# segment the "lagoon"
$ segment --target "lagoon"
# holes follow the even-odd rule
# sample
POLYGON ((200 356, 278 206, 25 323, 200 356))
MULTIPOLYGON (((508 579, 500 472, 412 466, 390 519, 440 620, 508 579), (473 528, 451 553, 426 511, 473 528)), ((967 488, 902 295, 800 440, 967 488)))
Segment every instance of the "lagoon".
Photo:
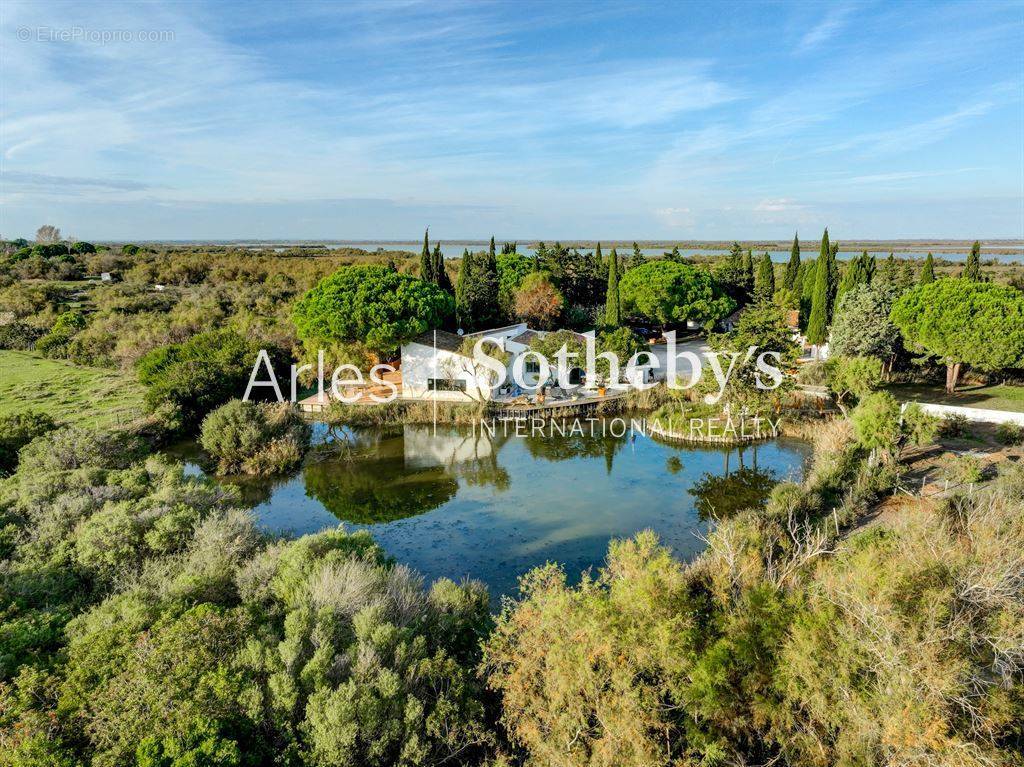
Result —
MULTIPOLYGON (((788 439, 731 449, 666 445, 637 431, 614 437, 622 429, 588 428, 582 436, 494 434, 482 429, 407 425, 395 429, 330 429, 318 424, 315 435, 321 451, 330 448, 329 457, 311 461, 292 475, 269 479, 235 480, 265 530, 302 535, 338 525, 370 531, 387 553, 432 580, 441 577, 482 579, 495 599, 516 593, 518 576, 549 561, 562 563, 571 581, 603 562, 610 537, 626 537, 649 527, 682 560, 693 559, 705 547, 701 539, 712 515, 725 517, 741 508, 761 504, 776 481, 800 478, 811 449, 805 442, 788 439)), ((195 447, 178 450, 178 456, 191 460, 191 471, 200 471, 195 447)))

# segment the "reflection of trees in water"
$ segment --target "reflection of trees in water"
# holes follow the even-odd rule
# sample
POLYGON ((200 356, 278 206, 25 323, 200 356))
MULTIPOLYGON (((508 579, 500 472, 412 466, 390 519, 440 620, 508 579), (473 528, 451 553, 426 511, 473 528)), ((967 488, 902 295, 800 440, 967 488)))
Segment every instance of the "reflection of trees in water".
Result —
POLYGON ((734 451, 724 451, 724 474, 720 475, 705 473, 688 492, 696 498, 695 506, 701 519, 706 520, 710 518, 727 518, 744 509, 759 507, 764 504, 777 480, 773 471, 760 471, 757 466, 757 452, 756 444, 753 448, 753 461, 751 466, 745 466, 745 448, 737 449, 739 468, 730 472, 730 460, 734 451))
POLYGON ((393 521, 435 509, 452 499, 458 490, 458 483, 442 466, 409 472, 400 456, 372 461, 372 466, 361 460, 325 461, 307 466, 304 471, 306 494, 322 503, 327 510, 343 521, 359 524, 369 524, 393 521))
POLYGON ((223 477, 219 477, 218 481, 225 485, 229 485, 238 490, 242 504, 247 507, 255 507, 270 501, 276 489, 292 480, 295 474, 284 474, 282 475, 260 476, 245 476, 239 475, 223 477))
POLYGON ((470 486, 491 486, 500 491, 505 491, 510 487, 511 479, 509 473, 498 463, 496 453, 465 461, 455 462, 449 465, 450 470, 458 477, 462 479, 470 486))
POLYGON ((375 429, 342 430, 326 436, 324 445, 333 451, 333 458, 308 464, 304 471, 306 494, 320 501, 339 520, 360 524, 388 522, 434 510, 450 500, 456 495, 460 478, 469 485, 479 486, 490 485, 500 490, 508 489, 510 478, 507 471, 497 462, 497 453, 504 440, 461 430, 448 430, 435 434, 425 429, 383 432, 375 429))
POLYGON ((567 426, 564 436, 556 430, 553 434, 547 426, 542 434, 531 434, 524 437, 524 443, 531 457, 557 462, 578 458, 604 458, 607 472, 611 472, 615 455, 626 442, 626 437, 614 437, 609 434, 601 435, 599 428, 595 427, 595 434, 591 434, 589 428, 585 428, 584 434, 572 433, 567 426))

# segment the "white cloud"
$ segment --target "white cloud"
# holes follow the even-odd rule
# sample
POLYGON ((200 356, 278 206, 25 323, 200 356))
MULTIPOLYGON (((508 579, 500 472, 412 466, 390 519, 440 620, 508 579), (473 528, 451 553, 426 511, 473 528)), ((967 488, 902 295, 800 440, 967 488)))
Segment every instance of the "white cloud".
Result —
POLYGON ((797 203, 793 200, 785 198, 779 198, 777 199, 765 199, 759 202, 753 209, 757 212, 778 212, 800 210, 806 207, 797 203))
POLYGON ((837 35, 845 26, 852 9, 848 7, 839 7, 831 10, 824 19, 805 33, 797 43, 796 52, 802 54, 816 49, 837 35))
POLYGON ((665 207, 654 210, 655 216, 663 223, 669 227, 674 228, 688 228, 693 227, 696 222, 696 218, 689 207, 665 207))

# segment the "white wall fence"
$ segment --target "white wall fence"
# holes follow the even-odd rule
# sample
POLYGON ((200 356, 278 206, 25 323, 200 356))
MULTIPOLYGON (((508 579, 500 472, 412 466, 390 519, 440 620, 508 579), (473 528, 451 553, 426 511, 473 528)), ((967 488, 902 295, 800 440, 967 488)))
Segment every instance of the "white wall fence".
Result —
MULTIPOLYGON (((954 406, 920 402, 915 404, 919 404, 923 411, 931 415, 942 417, 956 415, 962 416, 973 422, 1004 423, 1011 423, 1024 426, 1024 413, 968 407, 954 406)), ((911 403, 906 402, 902 406, 903 410, 911 403)))

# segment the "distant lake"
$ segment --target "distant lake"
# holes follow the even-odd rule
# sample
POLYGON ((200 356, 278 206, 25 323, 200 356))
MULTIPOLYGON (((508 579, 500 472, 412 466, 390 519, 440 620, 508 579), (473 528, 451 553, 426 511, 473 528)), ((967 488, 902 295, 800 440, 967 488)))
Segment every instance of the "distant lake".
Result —
MULTIPOLYGON (((483 430, 407 425, 396 430, 360 429, 331 433, 321 424, 316 431, 319 440, 339 439, 344 448, 332 458, 310 464, 288 476, 238 482, 265 530, 302 534, 346 524, 349 529, 367 529, 390 555, 421 572, 427 579, 472 577, 487 583, 493 598, 516 593, 518 576, 548 561, 561 562, 572 581, 584 570, 602 565, 610 537, 625 537, 650 527, 683 561, 693 559, 705 546, 696 534, 707 530, 709 514, 725 517, 742 507, 761 504, 776 481, 801 478, 810 450, 805 442, 786 439, 732 450, 666 445, 638 433, 615 437, 595 426, 597 434, 572 437, 548 434, 524 437, 499 432, 492 438, 483 430)), ((192 473, 199 473, 197 447, 185 444, 173 453, 189 461, 192 473)))
MULTIPOLYGON (((419 243, 401 242, 384 243, 378 242, 347 242, 342 244, 330 244, 331 248, 344 247, 360 248, 372 252, 379 248, 385 250, 404 250, 418 253, 422 247, 419 243)), ((982 260, 993 259, 1001 263, 1024 262, 1024 252, 1016 254, 990 254, 982 250, 982 260)), ((441 241, 441 249, 445 258, 460 258, 467 244, 447 244, 441 241)), ((703 249, 682 249, 678 252, 685 257, 700 255, 724 255, 728 251, 703 249)), ((807 260, 818 256, 818 243, 809 240, 802 245, 801 256, 807 260)), ((966 251, 959 253, 932 252, 935 258, 951 261, 965 261, 968 253, 966 251)), ((787 262, 790 256, 790 250, 768 250, 774 262, 787 262)), ((928 251, 902 251, 894 253, 899 258, 924 259, 928 251)), ((642 248, 641 252, 650 257, 663 255, 669 248, 642 248)), ((838 258, 842 260, 860 255, 861 250, 840 250, 838 258)), ((889 250, 879 251, 868 250, 869 253, 879 258, 887 258, 889 250)), ((526 255, 534 255, 534 249, 520 245, 517 251, 526 255)), ((620 255, 631 255, 632 248, 619 248, 620 255)), ((486 246, 474 245, 471 250, 486 250, 486 246)), ((592 251, 592 248, 579 248, 580 252, 592 251)), ((606 256, 610 249, 603 247, 603 252, 606 256)), ((763 253, 764 249, 755 251, 755 255, 763 253)))

